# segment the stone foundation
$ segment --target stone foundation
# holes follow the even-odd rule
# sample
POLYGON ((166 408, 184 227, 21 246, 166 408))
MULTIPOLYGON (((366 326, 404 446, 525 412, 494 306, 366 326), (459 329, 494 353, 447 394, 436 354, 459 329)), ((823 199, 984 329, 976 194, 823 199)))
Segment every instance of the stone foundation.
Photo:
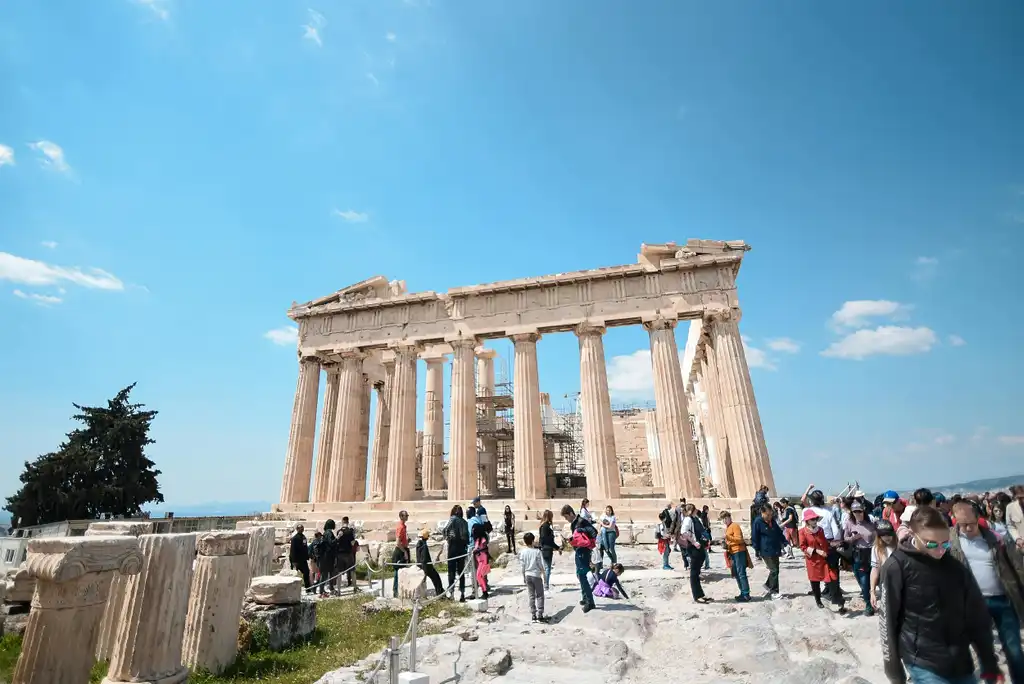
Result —
POLYGON ((268 650, 273 651, 281 651, 309 639, 316 629, 316 602, 304 601, 295 604, 287 605, 264 605, 247 602, 242 608, 242 617, 252 625, 258 623, 263 625, 268 633, 268 650))

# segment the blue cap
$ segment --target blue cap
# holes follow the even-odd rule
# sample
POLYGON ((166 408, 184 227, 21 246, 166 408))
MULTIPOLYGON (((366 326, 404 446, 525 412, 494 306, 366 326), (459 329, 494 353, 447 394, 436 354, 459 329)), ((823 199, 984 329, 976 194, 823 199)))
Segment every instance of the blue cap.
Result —
POLYGON ((946 499, 945 495, 940 492, 940 493, 935 493, 934 498, 937 503, 943 503, 947 500, 946 499))
POLYGON ((893 490, 887 490, 883 495, 883 501, 890 502, 895 501, 899 499, 899 493, 893 490))

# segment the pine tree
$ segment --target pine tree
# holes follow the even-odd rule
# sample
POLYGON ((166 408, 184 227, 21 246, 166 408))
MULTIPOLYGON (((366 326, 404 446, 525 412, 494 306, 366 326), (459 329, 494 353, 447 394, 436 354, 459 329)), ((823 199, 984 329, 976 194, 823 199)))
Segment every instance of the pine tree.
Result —
POLYGON ((33 462, 27 462, 20 478, 23 487, 7 500, 7 509, 12 513, 12 522, 18 526, 42 524, 70 519, 95 519, 105 514, 133 517, 140 515, 144 504, 164 501, 157 482, 159 471, 145 454, 145 447, 154 442, 147 436, 156 411, 143 411, 143 404, 129 404, 129 395, 134 387, 134 383, 119 392, 105 407, 86 407, 74 404, 79 413, 72 417, 85 426, 73 430, 57 451, 42 455, 33 462))

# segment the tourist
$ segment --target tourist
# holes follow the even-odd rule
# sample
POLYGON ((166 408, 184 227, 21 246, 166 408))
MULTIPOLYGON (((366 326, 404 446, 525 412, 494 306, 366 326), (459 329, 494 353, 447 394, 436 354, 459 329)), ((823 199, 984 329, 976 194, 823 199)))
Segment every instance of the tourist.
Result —
POLYGON ((467 564, 467 555, 470 544, 470 536, 468 524, 463 517, 463 511, 461 505, 454 505, 450 513, 450 518, 443 531, 443 535, 448 545, 446 555, 447 559, 448 589, 450 598, 454 599, 455 581, 458 577, 459 585, 460 602, 465 602, 465 571, 467 564))
MULTIPOLYGON (((828 543, 828 551, 827 562, 836 578, 835 583, 826 583, 826 593, 831 592, 833 587, 839 588, 838 579, 839 575, 840 557, 838 550, 842 542, 842 533, 833 510, 824 506, 824 493, 819 489, 815 489, 808 494, 805 494, 805 499, 809 505, 803 511, 812 510, 818 515, 818 528, 822 530, 825 538, 828 543)), ((829 594, 828 598, 832 598, 829 594)))
POLYGON ((586 576, 590 569, 591 559, 597 533, 591 522, 576 514, 570 505, 565 505, 561 510, 561 517, 569 523, 572 534, 570 545, 575 549, 575 569, 581 588, 583 612, 587 613, 595 607, 592 590, 586 576))
POLYGON ((579 514, 585 520, 593 525, 594 521, 591 511, 589 509, 590 503, 589 499, 584 498, 581 502, 581 506, 579 514))
POLYGON ((910 534, 891 555, 882 568, 878 599, 884 672, 892 683, 906 682, 906 674, 914 683, 967 684, 976 682, 974 661, 970 652, 973 645, 984 681, 997 681, 1001 678, 992 635, 992 620, 978 585, 965 566, 946 553, 950 546, 950 529, 937 509, 925 506, 917 509, 909 522, 910 534))
MULTIPOLYGON (((804 528, 799 531, 799 546, 805 557, 805 564, 815 602, 819 608, 823 608, 821 583, 826 582, 826 595, 834 605, 839 605, 839 613, 845 613, 844 600, 838 585, 838 574, 828 561, 832 548, 819 522, 825 519, 814 508, 808 508, 803 511, 804 528)), ((834 518, 828 518, 834 525, 834 518)))
POLYGON ((765 583, 768 599, 778 599, 780 592, 779 578, 780 566, 780 558, 786 542, 785 535, 774 516, 773 508, 766 503, 754 521, 752 527, 752 537, 751 542, 756 554, 763 560, 768 571, 768 577, 765 583))
POLYGON ((655 539, 657 542, 658 553, 662 556, 663 565, 662 570, 673 570, 673 568, 669 563, 671 551, 671 543, 669 531, 664 522, 659 522, 655 528, 655 539))
POLYGON ((914 512, 920 507, 930 507, 937 508, 934 495, 928 488, 918 488, 913 495, 913 504, 906 506, 900 516, 900 524, 897 528, 897 535, 900 540, 907 538, 910 534, 909 522, 914 512))
POLYGON ((289 553, 289 562, 291 569, 299 571, 302 576, 304 589, 308 590, 310 585, 309 555, 309 551, 306 538, 304 534, 304 526, 300 524, 296 526, 294 535, 290 538, 289 553))
POLYGON ((749 556, 742 529, 738 524, 732 521, 732 517, 730 511, 722 511, 719 518, 726 527, 725 538, 726 553, 733 575, 737 582, 740 593, 735 599, 739 602, 747 602, 751 600, 747 571, 753 564, 749 556))
POLYGON ((309 564, 311 584, 309 591, 311 592, 315 591, 316 587, 321 581, 321 572, 319 564, 320 553, 322 541, 322 533, 318 531, 314 533, 314 539, 309 545, 309 564))
POLYGON ((507 545, 508 552, 512 553, 516 553, 516 519, 510 505, 506 505, 504 511, 504 517, 503 522, 507 545))
POLYGON ((329 593, 335 593, 335 576, 337 557, 337 540, 334 531, 337 523, 332 519, 327 519, 323 526, 323 535, 320 545, 320 555, 319 564, 321 572, 320 596, 325 597, 329 593))
MULTIPOLYGON (((760 515, 764 505, 768 504, 769 499, 768 492, 768 487, 765 485, 761 485, 755 494, 750 509, 750 528, 751 538, 753 538, 753 527, 760 515)), ((758 552, 755 546, 755 556, 759 559, 758 552)))
POLYGON ((490 569, 490 562, 489 543, 487 537, 480 537, 475 540, 474 547, 474 559, 476 570, 476 576, 477 582, 482 592, 481 597, 485 599, 489 598, 489 587, 487 579, 490 569))
POLYGON ((883 519, 876 522, 876 538, 871 550, 870 565, 871 565, 870 586, 871 605, 874 611, 878 610, 878 587, 880 580, 881 569, 887 559, 897 547, 898 543, 895 530, 889 521, 883 519))
POLYGON ((1014 542, 1018 549, 1024 550, 1024 484, 1011 487, 1011 492, 1014 496, 1014 500, 1007 504, 1005 510, 1007 531, 1009 536, 1014 542))
POLYGON ((695 602, 705 603, 709 601, 706 597, 702 588, 700 575, 703 565, 707 558, 710 547, 709 535, 698 513, 695 505, 689 503, 684 511, 686 515, 681 524, 681 533, 684 539, 688 543, 690 587, 692 596, 695 602), (706 543, 708 550, 704 548, 706 543))
POLYGON ((673 532, 673 540, 681 556, 685 569, 689 569, 689 557, 687 547, 683 542, 681 534, 683 522, 686 516, 686 509, 687 503, 685 497, 681 497, 679 503, 675 508, 673 512, 673 519, 674 523, 673 532))
POLYGON ((600 574, 597 582, 593 590, 594 597, 608 598, 617 600, 621 597, 628 600, 629 596, 624 589, 621 584, 620 578, 624 572, 624 566, 619 563, 614 563, 609 569, 600 574))
POLYGON ((1019 550, 1013 545, 1007 545, 991 530, 985 530, 979 526, 977 516, 971 507, 962 502, 957 505, 955 512, 957 521, 955 533, 951 536, 950 554, 970 570, 981 592, 1002 644, 1011 681, 1015 684, 1024 684, 1024 653, 1022 649, 1020 616, 1024 615, 1024 561, 1019 550))
POLYGON ((393 593, 394 597, 398 598, 398 577, 400 569, 406 566, 410 563, 410 558, 409 541, 407 527, 407 522, 409 515, 406 510, 399 511, 399 521, 396 526, 396 544, 392 556, 392 565, 394 570, 393 583, 393 593))
POLYGON ((617 521, 613 507, 609 505, 605 509, 604 513, 600 516, 598 531, 598 555, 597 568, 600 570, 603 565, 604 554, 607 553, 611 562, 616 564, 617 560, 616 548, 615 547, 618 534, 617 521))
POLYGON ((906 507, 906 503, 895 490, 888 490, 883 494, 882 511, 882 517, 886 520, 893 526, 894 530, 898 529, 900 525, 899 519, 906 507))
POLYGON ((545 590, 550 591, 550 579, 552 568, 554 551, 557 549, 561 555, 562 550, 556 543, 553 528, 553 513, 550 509, 546 509, 542 515, 542 521, 539 530, 539 538, 540 548, 545 567, 544 584, 545 590))
POLYGON ((710 551, 713 539, 711 531, 709 506, 704 505, 701 510, 699 517, 704 528, 705 532, 703 548, 705 552, 704 557, 704 569, 710 570, 710 559, 711 555, 710 551))
POLYGON ((350 527, 348 516, 342 518, 341 528, 337 535, 337 559, 335 571, 339 574, 345 572, 348 587, 355 589, 354 585, 356 558, 358 551, 358 542, 356 541, 354 529, 350 527))
MULTIPOLYGON (((990 529, 1001 539, 1006 539, 1008 536, 1008 528, 1006 524, 1006 514, 1004 505, 997 502, 992 506, 992 510, 990 524, 990 529)), ((1013 544, 1013 540, 1009 540, 1009 543, 1013 544)))
POLYGON ((523 580, 527 590, 529 606, 532 622, 547 622, 547 618, 543 616, 544 610, 544 592, 546 587, 544 579, 546 568, 541 550, 535 547, 535 537, 531 532, 524 533, 523 548, 519 553, 519 559, 523 574, 523 580))
POLYGON ((416 563, 433 585, 435 592, 435 596, 444 596, 444 591, 440 577, 432 562, 428 544, 430 533, 429 528, 423 528, 420 532, 420 538, 416 547, 416 563))
POLYGON ((481 497, 477 496, 472 500, 472 506, 474 509, 475 515, 485 520, 488 520, 487 516, 487 512, 481 501, 481 497))
POLYGON ((871 573, 871 554, 876 534, 876 526, 869 518, 862 503, 858 501, 853 501, 850 507, 851 516, 843 526, 843 541, 851 547, 853 572, 856 580, 861 590, 862 597, 865 602, 864 614, 870 616, 875 613, 871 603, 870 577, 871 573))
POLYGON ((797 533, 799 524, 795 507, 791 505, 787 498, 783 498, 779 500, 783 510, 782 520, 780 526, 786 536, 788 545, 787 550, 788 559, 794 559, 794 548, 798 548, 799 542, 797 533))

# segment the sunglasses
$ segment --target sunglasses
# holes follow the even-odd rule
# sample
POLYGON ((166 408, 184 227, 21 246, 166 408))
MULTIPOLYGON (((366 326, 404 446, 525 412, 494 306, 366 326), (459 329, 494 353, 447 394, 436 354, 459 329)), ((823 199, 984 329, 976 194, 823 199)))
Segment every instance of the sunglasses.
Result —
POLYGON ((949 550, 951 546, 951 542, 947 541, 943 542, 926 541, 919 539, 926 550, 935 550, 941 547, 941 548, 945 550, 949 550))

